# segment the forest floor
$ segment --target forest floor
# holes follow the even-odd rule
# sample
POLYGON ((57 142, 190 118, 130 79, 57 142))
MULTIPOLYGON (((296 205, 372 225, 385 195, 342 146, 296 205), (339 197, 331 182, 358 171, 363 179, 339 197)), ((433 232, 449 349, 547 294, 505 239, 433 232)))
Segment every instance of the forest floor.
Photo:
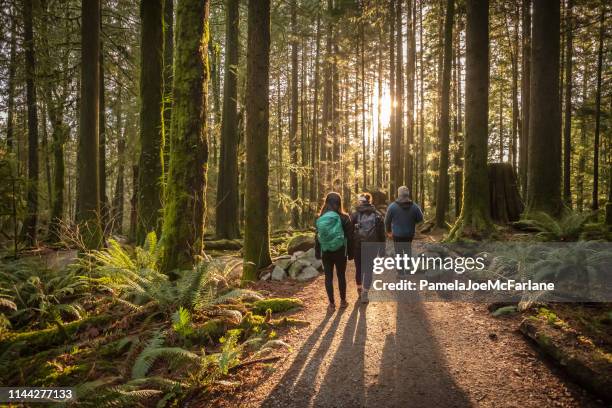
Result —
POLYGON ((472 303, 426 302, 413 303, 385 302, 358 303, 354 280, 355 270, 354 263, 350 261, 347 273, 349 307, 328 312, 323 275, 306 284, 288 281, 280 282, 258 282, 254 288, 266 290, 277 296, 293 296, 304 300, 304 308, 294 316, 309 321, 309 326, 284 333, 282 337, 292 348, 285 358, 274 364, 253 366, 246 370, 240 370, 228 384, 209 395, 206 402, 212 406, 277 407, 357 407, 361 406, 382 407, 463 407, 472 406, 495 407, 598 407, 604 405, 564 376, 563 372, 532 347, 517 329, 521 319, 519 315, 496 318, 490 315, 485 304, 472 303))

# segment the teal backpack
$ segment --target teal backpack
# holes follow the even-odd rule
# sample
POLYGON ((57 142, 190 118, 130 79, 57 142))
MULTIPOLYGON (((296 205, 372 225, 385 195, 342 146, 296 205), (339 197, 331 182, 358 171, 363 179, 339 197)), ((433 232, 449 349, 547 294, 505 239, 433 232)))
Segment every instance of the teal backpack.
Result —
POLYGON ((316 220, 317 234, 321 250, 325 252, 331 252, 340 249, 345 243, 345 237, 341 219, 338 213, 334 211, 327 211, 316 220))

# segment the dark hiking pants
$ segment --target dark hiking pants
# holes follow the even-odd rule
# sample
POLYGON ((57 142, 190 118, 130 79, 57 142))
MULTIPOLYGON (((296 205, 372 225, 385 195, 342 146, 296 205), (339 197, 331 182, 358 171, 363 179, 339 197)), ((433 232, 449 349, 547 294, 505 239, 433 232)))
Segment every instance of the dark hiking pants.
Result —
POLYGON ((330 252, 323 252, 322 256, 322 260, 325 277, 325 286, 328 298, 330 303, 334 303, 334 290, 333 286, 334 268, 338 277, 338 284, 341 300, 346 300, 346 279, 345 275, 347 263, 347 260, 345 248, 343 247, 336 251, 330 252))

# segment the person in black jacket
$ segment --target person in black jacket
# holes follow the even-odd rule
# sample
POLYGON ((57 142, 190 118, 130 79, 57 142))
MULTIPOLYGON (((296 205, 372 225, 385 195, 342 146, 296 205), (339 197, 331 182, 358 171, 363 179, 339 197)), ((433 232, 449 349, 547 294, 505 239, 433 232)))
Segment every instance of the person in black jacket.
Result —
POLYGON ((356 272, 355 277, 358 293, 363 303, 368 303, 368 290, 370 289, 372 280, 372 259, 364 259, 364 254, 362 250, 362 243, 369 242, 385 243, 385 231, 383 217, 371 203, 371 195, 368 193, 363 193, 358 196, 358 204, 355 211, 351 215, 351 222, 354 227, 354 256, 356 272))
POLYGON ((335 192, 329 192, 326 197, 323 205, 320 210, 319 217, 329 211, 335 211, 340 217, 345 238, 345 245, 334 251, 328 252, 322 250, 318 237, 318 230, 315 234, 315 257, 322 260, 325 277, 325 286, 329 302, 329 306, 330 310, 335 308, 333 284, 333 272, 335 267, 337 276, 341 302, 339 307, 346 307, 348 304, 346 300, 346 279, 345 275, 347 262, 347 258, 353 260, 353 226, 349 216, 345 213, 343 209, 341 196, 335 192))

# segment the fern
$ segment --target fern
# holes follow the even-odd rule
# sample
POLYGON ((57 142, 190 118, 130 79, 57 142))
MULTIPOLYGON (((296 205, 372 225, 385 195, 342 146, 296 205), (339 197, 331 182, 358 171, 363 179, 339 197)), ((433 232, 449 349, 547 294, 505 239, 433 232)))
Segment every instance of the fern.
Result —
POLYGON ((177 347, 162 347, 164 340, 164 336, 160 331, 156 331, 151 339, 137 358, 132 369, 132 378, 137 379, 145 377, 157 359, 164 358, 168 361, 173 368, 177 368, 183 365, 190 364, 198 364, 201 360, 200 356, 187 350, 177 347))
POLYGON ((576 241, 580 236, 588 219, 588 215, 577 212, 567 211, 559 220, 544 212, 536 212, 529 214, 528 218, 522 220, 521 223, 537 231, 537 237, 545 241, 576 241))
POLYGON ((191 322, 191 316, 188 310, 181 306, 172 316, 173 327, 174 331, 182 337, 185 338, 189 336, 193 333, 193 328, 191 322))

